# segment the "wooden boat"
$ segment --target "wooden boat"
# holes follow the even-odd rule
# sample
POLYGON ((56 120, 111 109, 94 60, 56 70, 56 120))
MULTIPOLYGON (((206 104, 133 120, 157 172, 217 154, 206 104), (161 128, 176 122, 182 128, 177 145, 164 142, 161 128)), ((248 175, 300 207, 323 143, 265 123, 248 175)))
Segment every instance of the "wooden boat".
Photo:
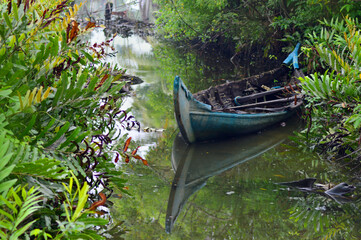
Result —
POLYGON ((298 66, 298 61, 297 56, 300 45, 298 43, 296 48, 287 58, 281 67, 270 71, 241 80, 227 83, 209 88, 194 94, 189 91, 179 76, 176 76, 174 82, 174 106, 176 119, 181 133, 186 142, 190 143, 207 140, 229 137, 257 131, 284 120, 291 116, 302 104, 302 95, 297 83, 297 77, 301 77, 302 73, 297 70, 298 66), (293 63, 293 69, 287 66, 293 63), (293 77, 290 77, 292 72, 293 77))
POLYGON ((197 142, 193 144, 186 144, 182 137, 178 135, 173 142, 171 162, 172 160, 172 167, 175 173, 170 192, 169 197, 165 223, 166 231, 170 233, 179 215, 190 196, 202 188, 210 177, 217 175, 238 165, 244 163, 261 155, 283 142, 292 132, 301 126, 299 119, 295 117, 288 120, 285 127, 280 126, 275 128, 265 130, 260 134, 253 133, 242 137, 226 139, 221 141, 203 142, 197 142))

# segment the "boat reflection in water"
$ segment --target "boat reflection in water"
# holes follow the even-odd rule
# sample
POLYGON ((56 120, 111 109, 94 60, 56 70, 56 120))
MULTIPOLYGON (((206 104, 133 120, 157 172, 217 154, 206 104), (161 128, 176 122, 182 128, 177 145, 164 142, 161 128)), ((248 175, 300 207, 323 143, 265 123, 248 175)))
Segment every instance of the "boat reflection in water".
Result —
POLYGON ((260 133, 245 135, 243 137, 214 142, 206 142, 187 145, 179 134, 174 140, 172 152, 172 167, 175 172, 175 176, 172 183, 168 204, 166 219, 166 231, 170 233, 176 220, 188 198, 200 189, 206 184, 208 178, 219 174, 235 166, 250 160, 262 154, 278 145, 282 142, 287 139, 300 124, 297 119, 293 118, 287 122, 286 127, 275 127, 265 130, 260 133))

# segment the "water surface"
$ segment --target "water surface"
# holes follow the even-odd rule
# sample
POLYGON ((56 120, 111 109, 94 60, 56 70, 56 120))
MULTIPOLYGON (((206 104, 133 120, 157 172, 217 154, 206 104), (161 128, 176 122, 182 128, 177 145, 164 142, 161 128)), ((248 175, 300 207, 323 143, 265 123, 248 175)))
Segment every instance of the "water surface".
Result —
MULTIPOLYGON (((149 168, 133 162, 126 167, 131 195, 113 201, 112 216, 115 223, 122 223, 108 232, 116 239, 316 239, 329 238, 334 234, 342 239, 352 239, 360 236, 358 201, 342 204, 318 194, 310 194, 275 184, 279 182, 294 181, 309 177, 315 177, 319 183, 338 182, 358 183, 338 173, 336 165, 320 160, 318 156, 300 151, 288 138, 301 127, 297 116, 286 122, 284 126, 278 125, 270 129, 238 138, 217 142, 198 144, 187 146, 177 134, 178 130, 173 115, 172 92, 172 82, 175 75, 180 75, 193 92, 217 83, 233 75, 232 66, 228 60, 216 55, 209 55, 213 62, 198 55, 160 44, 150 37, 144 38, 134 35, 127 38, 115 37, 113 44, 117 52, 115 56, 107 58, 108 62, 127 69, 127 73, 143 78, 144 83, 134 87, 134 92, 125 101, 124 108, 131 108, 131 113, 140 121, 142 128, 165 129, 157 132, 130 131, 128 135, 138 140, 141 146, 141 153, 150 163, 149 168), (120 228, 127 234, 118 234, 120 228)), ((104 33, 100 28, 92 34, 91 42, 99 42, 106 40, 104 33)))

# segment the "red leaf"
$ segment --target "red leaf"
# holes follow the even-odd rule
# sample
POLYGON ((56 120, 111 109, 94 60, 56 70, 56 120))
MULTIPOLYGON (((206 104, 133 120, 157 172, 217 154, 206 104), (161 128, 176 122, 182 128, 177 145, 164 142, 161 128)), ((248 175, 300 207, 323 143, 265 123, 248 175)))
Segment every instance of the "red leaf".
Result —
POLYGON ((105 74, 99 83, 95 88, 94 90, 96 90, 102 86, 105 81, 109 76, 108 74, 105 74))
POLYGON ((92 28, 96 26, 96 23, 94 22, 88 22, 85 28, 85 30, 89 30, 87 29, 92 28))
POLYGON ((125 159, 125 162, 128 163, 129 163, 130 159, 129 161, 129 156, 127 155, 125 159))
POLYGON ((147 160, 143 159, 141 156, 137 155, 134 155, 136 156, 132 156, 135 158, 142 161, 144 165, 148 165, 148 164, 147 160))
POLYGON ((79 25, 76 21, 72 21, 71 24, 72 25, 71 28, 70 35, 68 37, 68 43, 69 43, 78 36, 79 29, 78 26, 79 25))
POLYGON ((137 155, 133 156, 133 157, 139 160, 144 160, 141 156, 137 155))
POLYGON ((129 137, 126 141, 124 145, 123 152, 126 152, 128 149, 129 143, 130 145, 131 137, 129 137))
POLYGON ((119 160, 119 154, 118 152, 114 161, 116 164, 119 160))
POLYGON ((100 206, 104 205, 106 201, 106 197, 104 193, 99 193, 99 195, 101 199, 100 201, 94 202, 88 210, 94 210, 99 206, 100 206))
POLYGON ((48 10, 47 8, 46 10, 44 10, 42 17, 42 19, 45 19, 45 16, 48 10))
POLYGON ((26 9, 28 9, 30 5, 30 1, 29 3, 30 0, 26 0, 24 6, 24 11, 25 13, 26 9))
POLYGON ((137 147, 137 148, 133 150, 132 155, 135 155, 137 152, 140 146, 137 147))

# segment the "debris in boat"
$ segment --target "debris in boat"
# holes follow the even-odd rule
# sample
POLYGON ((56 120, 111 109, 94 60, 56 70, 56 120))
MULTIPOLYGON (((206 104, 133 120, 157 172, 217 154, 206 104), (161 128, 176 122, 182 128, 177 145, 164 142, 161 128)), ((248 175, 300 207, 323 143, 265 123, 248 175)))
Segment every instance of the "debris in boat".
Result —
POLYGON ((267 91, 270 91, 272 89, 269 87, 264 85, 260 86, 267 91))
MULTIPOLYGON (((257 99, 263 97, 274 94, 282 93, 285 91, 289 91, 289 89, 293 89, 298 85, 290 85, 282 88, 271 89, 268 91, 259 92, 249 95, 243 96, 239 96, 235 97, 235 99, 236 105, 240 106, 243 103, 247 102, 251 100, 257 99)), ((289 93, 293 94, 292 92, 289 93)), ((262 86, 264 86, 263 84, 262 86)))

